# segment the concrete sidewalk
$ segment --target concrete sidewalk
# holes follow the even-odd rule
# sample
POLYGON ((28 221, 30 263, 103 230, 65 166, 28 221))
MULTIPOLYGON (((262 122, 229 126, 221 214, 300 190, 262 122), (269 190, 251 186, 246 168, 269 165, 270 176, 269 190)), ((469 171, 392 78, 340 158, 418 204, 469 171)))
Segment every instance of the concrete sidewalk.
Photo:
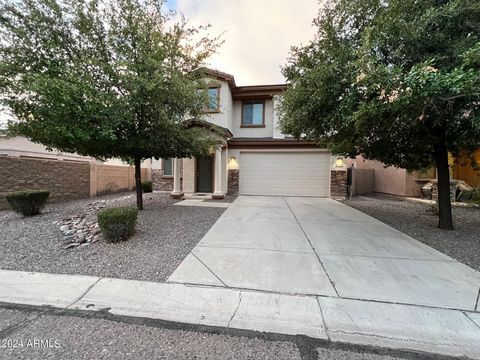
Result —
POLYGON ((43 305, 66 309, 74 309, 88 311, 108 311, 112 314, 157 319, 194 324, 295 335, 302 334, 315 338, 341 342, 367 345, 475 358, 480 358, 480 312, 466 311, 420 306, 337 298, 333 296, 291 295, 261 291, 245 290, 220 286, 196 286, 174 283, 161 283, 71 275, 61 275, 0 270, 0 302, 31 305, 43 305))

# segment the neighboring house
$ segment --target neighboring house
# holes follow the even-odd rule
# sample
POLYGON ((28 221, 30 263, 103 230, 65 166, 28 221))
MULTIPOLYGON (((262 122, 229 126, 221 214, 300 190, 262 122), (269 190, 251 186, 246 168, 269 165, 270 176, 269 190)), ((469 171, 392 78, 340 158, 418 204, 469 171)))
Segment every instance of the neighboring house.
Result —
MULTIPOLYGON (((0 129, 0 156, 13 156, 25 158, 50 159, 55 160, 80 161, 85 161, 99 164, 117 166, 131 166, 126 162, 117 158, 108 159, 105 161, 98 160, 93 157, 78 155, 78 154, 62 152, 55 150, 49 151, 44 145, 33 142, 24 137, 20 136, 8 137, 0 129)), ((142 162, 142 168, 151 168, 152 160, 148 159, 142 162)))
POLYGON ((247 86, 237 86, 232 75, 208 69, 206 82, 210 101, 203 120, 190 120, 190 126, 196 126, 215 131, 219 144, 208 157, 197 159, 161 159, 152 161, 152 175, 155 189, 172 191, 172 196, 179 197, 184 194, 211 194, 215 198, 222 198, 227 194, 303 196, 346 196, 346 166, 343 159, 333 159, 329 150, 318 148, 313 142, 299 141, 285 136, 279 129, 279 118, 275 107, 282 93, 286 88, 286 84, 247 86))
POLYGON ((34 158, 58 160, 85 161, 99 163, 103 163, 93 158, 70 153, 64 153, 57 151, 48 151, 45 146, 31 141, 24 137, 18 136, 12 137, 8 137, 0 132, 0 156, 12 156, 26 158, 34 158))

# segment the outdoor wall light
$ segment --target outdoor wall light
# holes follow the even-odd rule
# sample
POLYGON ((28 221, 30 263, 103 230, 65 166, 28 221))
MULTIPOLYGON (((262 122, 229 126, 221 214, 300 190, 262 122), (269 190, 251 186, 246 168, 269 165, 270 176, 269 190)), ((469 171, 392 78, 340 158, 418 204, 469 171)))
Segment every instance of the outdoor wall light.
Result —
POLYGON ((335 166, 339 168, 344 166, 344 162, 343 158, 339 157, 336 159, 335 166))
POLYGON ((238 165, 237 158, 233 156, 229 158, 228 168, 231 169, 238 169, 239 167, 239 163, 238 165))

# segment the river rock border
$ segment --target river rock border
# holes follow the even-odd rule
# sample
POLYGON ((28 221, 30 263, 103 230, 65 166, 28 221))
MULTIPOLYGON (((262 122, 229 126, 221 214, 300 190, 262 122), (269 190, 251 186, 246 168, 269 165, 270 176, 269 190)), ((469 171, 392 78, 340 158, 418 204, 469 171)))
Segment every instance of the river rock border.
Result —
POLYGON ((101 231, 97 222, 97 213, 101 210, 106 207, 107 203, 105 200, 99 200, 88 204, 88 209, 82 213, 77 213, 69 217, 67 217, 53 223, 54 225, 59 226, 60 231, 63 233, 63 242, 66 249, 75 248, 92 244, 98 241, 102 238, 101 231))

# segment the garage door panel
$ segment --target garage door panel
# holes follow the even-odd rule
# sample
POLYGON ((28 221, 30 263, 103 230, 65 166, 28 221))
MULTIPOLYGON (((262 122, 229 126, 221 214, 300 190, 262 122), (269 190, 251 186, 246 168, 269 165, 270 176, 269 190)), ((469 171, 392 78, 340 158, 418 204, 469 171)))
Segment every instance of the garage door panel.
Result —
POLYGON ((275 195, 308 196, 329 196, 330 169, 330 154, 317 152, 304 153, 300 152, 242 152, 240 155, 240 193, 251 195, 275 195))

